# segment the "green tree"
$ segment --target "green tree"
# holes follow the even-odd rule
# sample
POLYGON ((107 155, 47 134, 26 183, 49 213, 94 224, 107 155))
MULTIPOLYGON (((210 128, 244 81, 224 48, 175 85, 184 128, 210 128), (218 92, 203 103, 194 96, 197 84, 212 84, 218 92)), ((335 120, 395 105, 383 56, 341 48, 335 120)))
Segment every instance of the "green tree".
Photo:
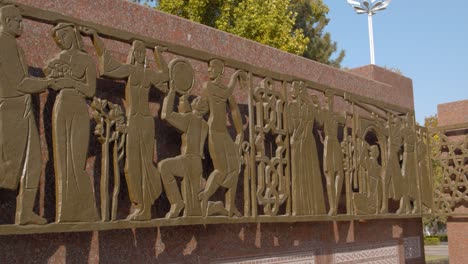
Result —
POLYGON ((229 0, 224 2, 219 19, 215 23, 216 27, 221 30, 253 40, 294 54, 301 55, 303 54, 310 40, 303 34, 303 30, 298 28, 294 29, 297 13, 290 10, 290 4, 288 0, 271 0, 267 1, 249 0, 244 0, 235 5, 235 0, 229 0))
POLYGON ((224 0, 160 0, 158 6, 157 4, 157 9, 175 15, 197 22, 203 24, 213 27, 215 27, 215 22, 218 18, 220 16, 221 8, 223 4, 224 0))
POLYGON ((331 58, 337 49, 336 42, 332 42, 330 34, 324 32, 324 28, 330 20, 326 17, 329 8, 320 0, 299 1, 295 0, 268 0, 264 1, 252 0, 160 0, 157 8, 165 12, 173 14, 213 27, 289 52, 327 64, 339 67, 344 55, 344 51, 340 52, 336 59, 331 58))
MULTIPOLYGON (((423 225, 430 231, 432 235, 438 232, 438 230, 445 228, 447 220, 447 217, 443 216, 432 215, 423 217, 423 225)), ((442 183, 443 179, 443 171, 441 166, 436 160, 432 160, 432 171, 433 185, 434 191, 437 186, 442 183)), ((438 127, 438 122, 437 115, 433 115, 435 116, 430 116, 425 118, 424 126, 429 129, 438 127)), ((435 156, 439 151, 434 145, 440 142, 440 137, 436 134, 430 139, 432 144, 431 149, 431 156, 435 156)))
POLYGON ((303 56, 310 59, 339 68, 346 52, 342 49, 335 58, 333 58, 335 53, 337 52, 337 42, 332 41, 330 33, 324 31, 324 29, 328 24, 330 20, 327 16, 329 9, 327 5, 321 0, 291 0, 291 10, 297 14, 296 22, 294 28, 295 29, 302 29, 304 36, 308 37, 310 41, 302 55, 303 56))
POLYGON ((161 0, 157 8, 165 12, 176 15, 246 38, 298 55, 302 55, 306 48, 310 39, 304 36, 302 29, 294 29, 297 14, 291 10, 289 0, 270 0, 266 1, 250 0, 161 0))

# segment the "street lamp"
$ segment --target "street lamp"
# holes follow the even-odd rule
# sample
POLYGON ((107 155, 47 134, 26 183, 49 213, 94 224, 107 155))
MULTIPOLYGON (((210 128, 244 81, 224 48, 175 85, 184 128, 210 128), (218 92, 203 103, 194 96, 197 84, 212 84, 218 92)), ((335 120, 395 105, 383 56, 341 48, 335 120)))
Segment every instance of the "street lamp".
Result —
POLYGON ((371 64, 375 64, 374 46, 373 29, 372 16, 378 11, 385 10, 392 0, 382 0, 384 1, 378 0, 347 0, 348 4, 350 4, 357 13, 358 14, 367 14, 368 16, 369 39, 370 45, 370 50, 371 64))

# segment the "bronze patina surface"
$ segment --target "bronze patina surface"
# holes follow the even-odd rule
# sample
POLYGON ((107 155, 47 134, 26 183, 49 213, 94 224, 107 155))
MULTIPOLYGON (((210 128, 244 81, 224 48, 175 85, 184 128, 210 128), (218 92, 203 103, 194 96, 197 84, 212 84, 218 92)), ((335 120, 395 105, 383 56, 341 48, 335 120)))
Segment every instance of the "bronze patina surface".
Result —
MULTIPOLYGON (((65 16, 56 13, 0 0, 0 151, 0 188, 18 190, 15 223, 0 225, 0 234, 63 232, 163 226, 228 223, 330 221, 383 218, 415 218, 431 212, 440 212, 433 206, 429 144, 432 134, 415 125, 414 114, 411 110, 310 82, 296 77, 255 67, 193 49, 65 16), (45 92, 48 88, 57 92, 52 114, 52 129, 44 131, 52 135, 54 172, 55 182, 56 218, 50 223, 34 212, 41 165, 40 144, 31 101, 31 94, 45 92), (61 51, 44 66, 44 78, 29 77, 23 54, 16 41, 21 35, 22 17, 52 26, 52 37, 61 51), (180 145, 180 153, 157 162, 157 132, 161 127, 174 128, 181 134, 170 138, 173 145, 180 145), (101 149, 99 178, 94 179, 85 172, 92 127, 101 149), (117 80, 111 89, 126 89, 120 102, 111 102, 109 98, 97 96, 98 80, 117 80), (131 45, 126 62, 106 48, 106 41, 124 42, 131 45), (118 217, 119 195, 125 186, 130 206, 126 217, 118 217), (151 114, 150 104, 152 92, 159 95, 160 115, 151 114), (156 201, 167 208, 163 216, 155 216, 152 210, 156 201), (247 105, 238 104, 234 91, 244 91, 247 95, 247 105), (97 59, 83 47, 84 40, 92 43, 97 59), (195 72, 193 62, 206 64, 206 72, 195 72), (202 84, 199 93, 194 92, 196 83, 202 84), (154 58, 147 58, 147 52, 153 53, 154 58), (119 180, 123 174, 125 185, 119 180), (95 197, 98 188, 100 200, 95 197)), ((466 197, 466 172, 456 173, 464 182, 448 183, 450 188, 465 188, 465 193, 455 192, 449 197, 441 198, 439 189, 434 200, 448 209, 456 205, 450 201, 466 197)), ((466 141, 462 151, 466 153, 466 141)))

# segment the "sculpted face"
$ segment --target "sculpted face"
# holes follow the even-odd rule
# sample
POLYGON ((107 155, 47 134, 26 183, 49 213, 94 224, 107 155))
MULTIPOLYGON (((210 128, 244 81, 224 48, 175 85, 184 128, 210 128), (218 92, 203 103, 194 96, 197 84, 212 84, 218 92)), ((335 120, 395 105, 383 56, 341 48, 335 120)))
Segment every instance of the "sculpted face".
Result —
POLYGON ((139 64, 143 64, 145 63, 146 51, 143 47, 137 46, 134 51, 133 53, 135 60, 135 62, 139 64))
POLYGON ((210 79, 213 80, 217 79, 223 72, 224 70, 224 66, 222 62, 218 60, 213 60, 209 62, 208 73, 210 79))
POLYGON ((22 36, 21 35, 23 31, 22 18, 20 14, 16 9, 16 11, 8 10, 9 12, 5 14, 7 11, 2 10, 1 16, 6 18, 1 20, 5 31, 10 34, 16 37, 22 36))
POLYGON ((57 31, 54 38, 58 46, 63 50, 67 50, 72 48, 74 43, 75 43, 75 35, 73 29, 70 27, 66 27, 57 31))
POLYGON ((378 146, 374 145, 373 144, 370 148, 370 156, 373 158, 378 158, 378 157, 380 153, 379 154, 379 150, 378 146))
POLYGON ((296 82, 298 81, 294 82, 293 82, 292 86, 292 90, 291 95, 292 99, 295 99, 299 97, 301 92, 301 86, 300 82, 296 82))
POLYGON ((402 122, 401 123, 401 118, 399 117, 395 117, 394 122, 396 127, 400 127, 402 122))

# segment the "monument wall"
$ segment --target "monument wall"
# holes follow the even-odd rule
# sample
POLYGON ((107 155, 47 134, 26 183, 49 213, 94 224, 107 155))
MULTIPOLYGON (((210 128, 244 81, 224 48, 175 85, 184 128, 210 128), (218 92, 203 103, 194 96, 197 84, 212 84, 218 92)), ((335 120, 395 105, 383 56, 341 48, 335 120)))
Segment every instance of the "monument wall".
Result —
POLYGON ((456 166, 455 171, 459 172, 460 177, 454 178, 452 173, 446 173, 447 176, 451 176, 454 181, 460 185, 455 188, 449 188, 461 190, 455 195, 458 197, 454 212, 454 216, 449 217, 447 221, 447 228, 449 240, 449 255, 450 263, 464 263, 468 262, 468 254, 466 253, 468 249, 468 218, 467 185, 466 180, 468 176, 466 156, 466 150, 468 147, 468 100, 462 100, 438 105, 438 123, 439 129, 443 128, 448 141, 454 144, 455 149, 460 148, 460 151, 456 151, 448 156, 457 157, 463 161, 460 165, 456 160, 451 166, 456 166))
MULTIPOLYGON (((0 235, 0 262, 8 263, 249 263, 351 263, 371 261, 389 263, 423 263, 421 212, 397 215, 398 202, 392 202, 388 209, 395 215, 368 215, 359 219, 349 212, 345 195, 338 195, 336 216, 329 217, 326 212, 314 217, 290 215, 296 210, 289 200, 280 205, 278 218, 254 217, 254 212, 274 214, 274 209, 242 204, 245 192, 236 193, 236 205, 245 217, 233 218, 209 218, 200 220, 180 219, 172 224, 168 221, 127 222, 122 219, 138 209, 129 201, 126 180, 121 176, 122 191, 117 195, 119 204, 114 218, 120 220, 108 225, 96 223, 86 225, 76 222, 48 226, 42 229, 28 226, 7 226, 6 231, 17 235, 0 235)), ((251 83, 261 86, 265 76, 273 79, 268 85, 275 86, 278 92, 294 90, 294 82, 300 80, 310 96, 316 95, 320 104, 326 105, 326 90, 334 90, 335 113, 350 112, 350 99, 376 105, 400 114, 414 111, 412 80, 373 65, 351 70, 346 72, 293 55, 198 24, 125 1, 115 0, 66 0, 58 1, 36 0, 18 0, 24 19, 24 33, 17 40, 24 51, 30 74, 42 78, 48 75, 46 64, 60 52, 52 37, 50 17, 38 15, 30 20, 30 6, 87 22, 86 26, 97 25, 106 48, 116 60, 124 62, 131 47, 131 38, 126 42, 111 36, 115 29, 147 37, 145 44, 153 43, 169 48, 161 52, 166 62, 181 56, 193 67, 194 84, 191 97, 203 95, 203 83, 210 81, 208 60, 218 59, 226 63, 225 81, 239 69, 250 72, 251 83)), ((50 89, 39 95, 34 95, 32 104, 40 137, 42 169, 35 210, 50 223, 59 222, 56 191, 56 170, 52 121, 54 117, 54 105, 60 94, 50 89)), ((154 164, 179 154, 181 145, 180 133, 161 119, 163 102, 167 96, 161 89, 149 92, 149 114, 154 117, 154 132, 157 139, 153 160, 154 164)), ((103 150, 98 138, 94 134, 99 124, 95 119, 87 129, 91 133, 86 164, 86 171, 94 185, 94 195, 98 208, 102 200, 101 178, 103 150)), ((125 97, 125 81, 99 77, 97 81, 96 96, 127 109, 129 102, 121 99, 125 97)), ((15 223, 15 193, 2 190, 0 196, 2 209, 1 224, 15 223)), ((249 118, 249 89, 235 89, 232 95, 239 105, 243 127, 253 124, 249 118)), ((164 192, 152 207, 150 214, 155 218, 163 218, 170 210, 170 198, 164 192)), ((202 186, 207 187, 207 180, 213 167, 207 146, 204 153, 202 186)), ((90 38, 84 36, 84 50, 92 56, 95 65, 99 65, 98 54, 90 38)), ((147 50, 149 68, 157 68, 157 58, 153 59, 153 51, 147 50)), ((224 201, 223 193, 218 191, 213 197, 224 201)), ((96 103, 88 109, 91 118, 96 107, 96 103)), ((238 189, 245 190, 245 183, 239 180, 238 189)), ((234 123, 229 128, 230 134, 235 135, 234 123)), ((329 198, 322 198, 329 211, 329 198)), ((346 128, 349 121, 346 116, 342 122, 346 128)), ((213 205, 213 212, 225 212, 213 205)), ((322 154, 324 146, 319 143, 317 147, 322 154)), ((326 189, 323 176, 321 188, 326 189)), ((320 142, 320 135, 316 134, 316 141, 320 142)), ((109 168, 109 172, 115 172, 116 168, 109 168)), ((344 138, 345 128, 339 137, 344 138)))

